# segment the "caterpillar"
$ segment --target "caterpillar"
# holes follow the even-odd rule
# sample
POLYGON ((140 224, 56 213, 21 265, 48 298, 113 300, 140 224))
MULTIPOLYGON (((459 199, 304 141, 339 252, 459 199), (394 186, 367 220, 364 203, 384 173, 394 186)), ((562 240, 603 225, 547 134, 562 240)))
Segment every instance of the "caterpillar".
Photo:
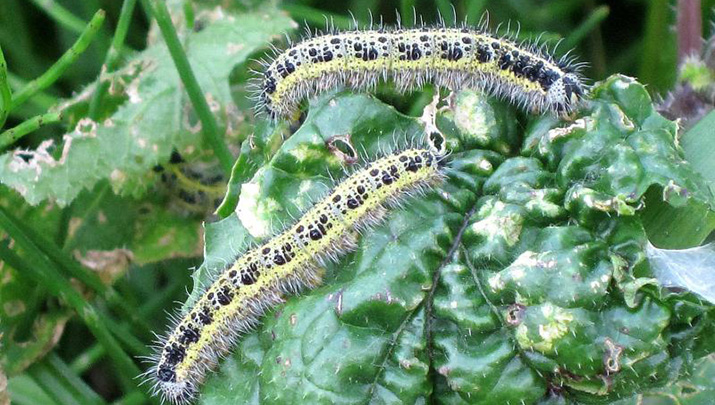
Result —
POLYGON ((147 374, 154 381, 153 390, 171 403, 182 403, 190 401, 196 396, 198 387, 220 358, 228 353, 241 334, 252 329, 267 309, 281 302, 281 294, 314 287, 321 282, 324 263, 356 248, 357 234, 378 223, 385 217, 388 208, 400 203, 408 195, 425 191, 442 180, 445 155, 430 148, 411 148, 389 154, 368 164, 336 185, 332 191, 299 218, 297 222, 261 245, 247 251, 222 270, 193 306, 178 318, 166 337, 160 340, 157 353, 147 374))
POLYGON ((480 28, 423 27, 411 29, 397 29, 358 30, 331 33, 308 38, 275 55, 271 62, 264 61, 265 71, 255 85, 257 110, 275 119, 291 117, 297 110, 301 100, 337 87, 346 87, 356 90, 373 90, 380 80, 393 80, 398 91, 403 92, 421 87, 427 83, 454 90, 465 88, 481 90, 539 112, 551 112, 557 115, 568 115, 585 95, 587 89, 578 73, 583 64, 573 63, 569 57, 554 59, 543 46, 520 44, 488 32, 484 23, 480 28))

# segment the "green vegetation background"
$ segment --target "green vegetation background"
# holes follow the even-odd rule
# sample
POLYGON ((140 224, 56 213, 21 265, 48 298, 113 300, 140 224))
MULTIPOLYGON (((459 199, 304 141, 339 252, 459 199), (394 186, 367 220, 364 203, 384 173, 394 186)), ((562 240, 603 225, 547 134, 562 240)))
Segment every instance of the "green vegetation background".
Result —
MULTIPOLYGON (((237 15, 267 5, 260 1, 169 2, 169 9, 195 75, 193 82, 216 97, 208 102, 197 100, 185 71, 177 73, 173 63, 145 66, 146 60, 182 61, 172 50, 166 23, 160 28, 162 13, 152 9, 156 1, 3 0, 0 6, 0 48, 5 61, 0 64, 0 94, 4 113, 0 115, 0 146, 5 151, 23 149, 40 150, 56 160, 64 157, 61 146, 42 147, 50 139, 56 146, 74 140, 73 155, 64 156, 75 166, 44 167, 43 182, 21 194, 15 191, 35 176, 34 167, 18 175, 2 172, 0 190, 1 265, 0 352, 0 405, 9 399, 18 404, 92 402, 142 403, 149 400, 134 378, 145 366, 134 359, 147 354, 152 330, 162 330, 167 321, 166 312, 191 289, 190 268, 199 266, 203 260, 202 220, 210 218, 215 204, 223 198, 227 171, 255 128, 245 85, 252 57, 262 55, 268 42, 280 43, 283 32, 299 35, 291 21, 322 29, 327 15, 338 28, 350 28, 352 15, 363 26, 379 15, 386 24, 395 24, 397 10, 405 21, 411 21, 414 9, 428 23, 436 22, 438 11, 450 21, 454 12, 475 24, 487 9, 493 22, 519 22, 519 38, 538 37, 552 44, 563 39, 560 50, 569 50, 590 65, 583 74, 596 82, 618 72, 637 77, 657 100, 676 85, 677 55, 674 2, 665 0, 543 0, 407 1, 277 1, 280 11, 263 20, 247 18, 225 19, 214 7, 223 6, 237 15), (145 144, 102 143, 102 139, 122 139, 130 130, 129 122, 139 122, 145 144), (231 53, 214 44, 216 38, 242 44, 231 53), (150 70, 149 78, 132 88, 138 71, 150 70), (123 104, 132 97, 139 97, 141 108, 123 104), (4 84, 12 91, 12 108, 8 108, 4 84), (132 162, 121 161, 124 152, 135 156, 132 162), (216 141, 220 128, 227 135, 223 142, 216 141), (104 123, 98 127, 83 117, 104 123), (185 113, 192 104, 196 112, 185 113)), ((417 115, 430 99, 429 92, 401 98, 383 87, 378 95, 409 115, 417 115)), ((713 363, 703 363, 687 386, 700 393, 714 374, 713 363)), ((688 402, 677 387, 645 396, 650 403, 688 402)), ((702 0, 703 21, 712 21, 715 0, 702 0)), ((711 26, 705 22, 703 36, 709 37, 711 26)))

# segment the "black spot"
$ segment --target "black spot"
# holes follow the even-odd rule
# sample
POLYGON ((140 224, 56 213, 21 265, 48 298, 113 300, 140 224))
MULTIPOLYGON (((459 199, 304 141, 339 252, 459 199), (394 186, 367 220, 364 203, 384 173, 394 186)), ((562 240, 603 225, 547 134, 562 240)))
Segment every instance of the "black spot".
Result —
POLYGON ((224 286, 217 294, 217 296, 219 304, 224 305, 224 306, 230 304, 231 301, 233 297, 233 294, 228 286, 224 286))
POLYGON ((566 76, 563 80, 566 97, 567 100, 570 100, 573 93, 579 96, 583 94, 581 87, 570 77, 566 76))
POLYGON ((390 185, 393 181, 393 179, 389 174, 385 173, 382 178, 382 183, 386 185, 390 185))
POLYGON ((399 157, 399 161, 402 162, 408 161, 406 160, 409 159, 405 156, 403 155, 399 157))
POLYGON ((169 162, 173 164, 176 164, 184 162, 184 160, 183 158, 178 151, 174 150, 172 150, 169 162))
POLYGON ((267 247, 263 249, 262 252, 263 254, 267 254, 270 253, 271 249, 268 247, 267 247))
POLYGON ((441 41, 440 47, 442 51, 447 51, 449 48, 448 43, 444 41, 442 43, 441 41))
POLYGON ((321 232, 315 229, 314 229, 309 232, 309 237, 313 240, 317 240, 321 239, 323 235, 322 234, 321 232))
POLYGON ((248 271, 241 274, 241 281, 243 285, 251 285, 255 283, 257 279, 260 275, 260 272, 256 270, 257 271, 248 271))
POLYGON ((356 189, 359 194, 364 194, 365 192, 366 191, 364 186, 360 185, 356 189))
POLYGON ((550 70, 546 70, 541 72, 538 81, 544 90, 548 91, 551 86, 560 76, 556 71, 550 70))
POLYGON ((336 203, 340 201, 341 200, 341 196, 339 195, 337 195, 333 197, 332 201, 336 203))
POLYGON ((423 35, 419 37, 420 41, 424 42, 428 42, 429 41, 429 37, 427 35, 423 35))
POLYGON ((325 51, 323 55, 323 60, 326 62, 328 62, 332 60, 333 58, 333 53, 330 51, 325 51))
POLYGON ((180 362, 184 359, 185 355, 185 351, 184 347, 177 345, 169 345, 165 350, 165 359, 167 363, 172 364, 176 364, 180 362))
POLYGON ((211 313, 208 307, 203 307, 198 313, 198 317, 200 322, 204 325, 209 325, 213 320, 211 314, 211 313))
POLYGON ((331 39, 330 43, 335 44, 339 44, 341 42, 340 38, 334 38, 332 39, 331 39))
POLYGON ((398 51, 402 53, 405 52, 406 48, 405 43, 402 42, 398 44, 398 51))
POLYGON ((235 278, 237 274, 237 271, 235 270, 231 270, 229 273, 229 277, 231 278, 235 278))
POLYGON ((487 46, 483 45, 479 45, 476 49, 477 59, 479 62, 484 63, 488 62, 491 60, 492 56, 487 46))
POLYGON ((274 263, 279 266, 285 264, 286 262, 285 258, 281 255, 276 255, 273 260, 274 263))
POLYGON ((309 50, 309 56, 313 57, 317 56, 317 50, 313 48, 312 48, 310 49, 309 50))
POLYGON ((353 198, 349 198, 347 201, 347 204, 348 208, 353 209, 354 209, 360 206, 359 201, 353 198))
POLYGON ((362 58, 365 61, 376 60, 378 57, 378 50, 373 47, 372 47, 368 49, 366 48, 363 53, 362 58))
POLYGON ((511 69, 517 76, 522 77, 526 77, 526 72, 529 67, 529 58, 522 55, 515 60, 513 65, 511 69))
POLYGON ((541 74, 541 70, 543 69, 543 62, 539 61, 537 63, 533 65, 527 66, 527 69, 525 69, 525 74, 528 79, 533 82, 538 80, 541 74))
POLYGON ((419 167, 414 160, 411 160, 407 165, 405 170, 409 171, 410 172, 417 172, 419 167))
POLYGON ((509 54, 503 54, 500 58, 498 64, 499 62, 499 65, 500 69, 504 70, 509 68, 510 67, 512 63, 511 58, 509 54))
POLYGON ((470 44, 472 43, 472 39, 470 37, 466 36, 462 38, 462 42, 466 44, 470 44))
POLYGON ((275 79, 271 78, 270 78, 264 81, 264 88, 265 92, 269 94, 273 94, 275 92, 276 88, 276 84, 275 79))
POLYGON ((187 327, 182 331, 182 335, 179 337, 179 341, 184 344, 190 344, 198 341, 200 336, 198 332, 198 329, 191 327, 187 327))
POLYGON ((411 51, 408 55, 409 56, 408 59, 411 60, 418 60, 421 58, 422 54, 421 50, 420 50, 416 44, 414 44, 411 51))
POLYGON ((378 40, 379 42, 383 43, 387 42, 388 39, 387 38, 383 36, 384 37, 379 37, 378 40))
POLYGON ((377 169, 373 169, 370 171, 370 175, 373 176, 377 176, 379 174, 379 170, 377 169))
POLYGON ((214 293, 212 292, 208 294, 207 297, 209 300, 213 300, 214 296, 214 293))
POLYGON ((460 60, 463 56, 463 52, 460 48, 454 47, 447 55, 447 59, 451 61, 456 61, 460 60))
POLYGON ((422 158, 420 156, 416 156, 415 159, 416 162, 418 163, 422 163, 422 158))
POLYGON ((299 225, 296 229, 297 234, 298 233, 302 233, 305 229, 303 225, 299 225))
POLYGON ((325 227, 321 224, 317 224, 317 226, 319 230, 323 235, 327 234, 325 227))
POLYGON ((286 252, 291 252, 292 250, 292 245, 289 243, 288 243, 283 246, 283 250, 286 252))
POLYGON ((159 381, 166 382, 175 382, 176 377, 175 372, 171 369, 165 366, 163 366, 158 369, 157 373, 157 377, 159 381))
POLYGON ((295 66, 290 62, 286 62, 285 65, 286 70, 289 74, 294 72, 295 70, 295 66))
POLYGON ((328 218, 327 215, 323 214, 321 214, 319 218, 319 221, 323 224, 327 223, 328 222, 328 218))
POLYGON ((492 42, 491 45, 492 48, 496 50, 499 49, 500 49, 500 44, 497 42, 492 42))
POLYGON ((355 43, 354 46, 354 50, 357 52, 361 51, 363 48, 361 43, 355 43))

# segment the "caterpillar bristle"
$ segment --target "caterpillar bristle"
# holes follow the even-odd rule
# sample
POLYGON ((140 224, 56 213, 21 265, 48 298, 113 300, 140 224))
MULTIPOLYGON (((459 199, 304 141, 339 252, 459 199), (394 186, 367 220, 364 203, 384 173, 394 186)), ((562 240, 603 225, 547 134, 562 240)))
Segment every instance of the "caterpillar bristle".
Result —
POLYGON ((263 74, 256 94, 258 111, 276 118, 285 118, 293 115, 301 100, 334 88, 346 87, 361 91, 371 91, 382 81, 392 81, 399 92, 411 91, 429 83, 455 90, 466 88, 481 90, 537 111, 549 111, 556 115, 570 114, 587 92, 580 75, 583 65, 567 54, 555 60, 550 54, 548 44, 539 44, 539 40, 519 40, 520 24, 513 30, 509 21, 504 31, 500 23, 492 35, 486 28, 489 20, 488 14, 483 15, 476 29, 454 21, 450 29, 441 14, 435 27, 425 28, 420 16, 419 24, 415 13, 413 25, 419 28, 403 29, 400 17, 395 29, 385 28, 381 23, 376 31, 372 20, 367 30, 359 30, 356 20, 352 31, 309 34, 302 40, 276 56, 263 74))
POLYGON ((296 294, 320 285, 326 265, 339 260, 345 253, 357 249, 358 234, 369 231, 382 222, 387 215, 389 207, 401 206, 409 196, 421 195, 444 178, 440 163, 443 157, 427 149, 414 147, 392 152, 354 172, 333 187, 331 191, 291 225, 263 244, 256 244, 223 268, 213 278, 209 285, 199 287, 202 295, 190 308, 168 316, 170 327, 167 336, 156 335, 156 354, 147 358, 153 365, 140 377, 151 382, 151 390, 165 401, 175 404, 185 403, 194 399, 205 377, 231 350, 241 335, 255 328, 263 314, 271 308, 282 303, 286 294, 296 294))

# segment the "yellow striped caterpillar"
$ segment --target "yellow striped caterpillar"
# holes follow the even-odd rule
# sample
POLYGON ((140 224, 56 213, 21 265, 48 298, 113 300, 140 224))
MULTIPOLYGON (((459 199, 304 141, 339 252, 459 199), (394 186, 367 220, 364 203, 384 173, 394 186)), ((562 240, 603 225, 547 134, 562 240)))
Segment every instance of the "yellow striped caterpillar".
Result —
POLYGON ((154 383, 154 390, 171 403, 184 403, 194 398, 208 371, 214 368, 220 358, 228 353, 241 334, 252 329, 267 309, 281 302, 281 294, 314 287, 322 281, 322 263, 332 260, 355 248, 358 233, 380 222, 387 212, 387 208, 398 204, 408 195, 425 191, 442 180, 444 156, 430 149, 411 148, 398 152, 389 154, 367 165, 337 184, 329 194, 310 209, 294 224, 261 245, 247 251, 227 266, 203 293, 191 309, 182 314, 159 345, 158 352, 147 375, 154 383))
POLYGON ((256 91, 259 112, 264 112, 274 118, 288 118, 296 111, 301 100, 337 87, 346 87, 356 90, 373 90, 380 80, 393 80, 398 91, 402 92, 419 88, 427 82, 454 90, 466 88, 481 90, 538 112, 549 111, 555 114, 569 114, 586 92, 586 87, 577 73, 581 65, 572 63, 567 57, 556 61, 544 47, 520 44, 487 32, 485 28, 475 29, 464 26, 460 28, 431 28, 359 30, 331 33, 308 38, 275 55, 272 61, 264 63, 266 67, 256 91))

